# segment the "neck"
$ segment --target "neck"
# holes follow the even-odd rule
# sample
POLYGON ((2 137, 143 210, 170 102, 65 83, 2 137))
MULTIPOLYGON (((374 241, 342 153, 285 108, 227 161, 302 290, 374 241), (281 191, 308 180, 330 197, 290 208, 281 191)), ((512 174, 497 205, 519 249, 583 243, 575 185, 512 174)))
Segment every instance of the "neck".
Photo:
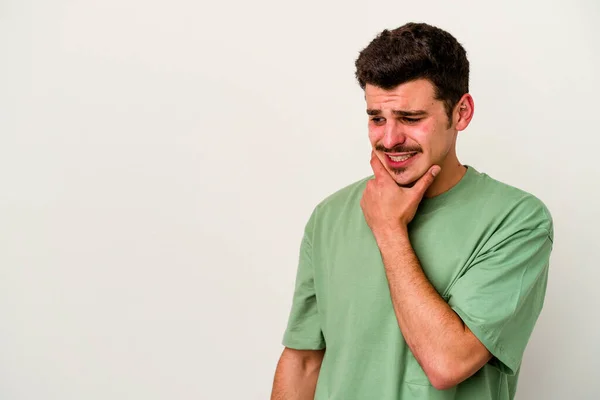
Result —
POLYGON ((424 197, 428 198, 437 196, 447 191, 456 185, 460 181, 467 171, 466 167, 460 163, 456 157, 452 157, 452 160, 446 160, 441 166, 441 170, 431 185, 425 193, 424 197))

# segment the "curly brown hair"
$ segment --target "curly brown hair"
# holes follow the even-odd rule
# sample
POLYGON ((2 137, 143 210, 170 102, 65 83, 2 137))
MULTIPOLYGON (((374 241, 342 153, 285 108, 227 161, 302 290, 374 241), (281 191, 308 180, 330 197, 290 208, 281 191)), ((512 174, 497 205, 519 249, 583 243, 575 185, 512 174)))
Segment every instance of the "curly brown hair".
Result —
POLYGON ((443 102, 450 122, 452 117, 452 111, 460 99, 469 89, 469 62, 464 48, 451 34, 439 28, 423 23, 417 23, 411 22, 393 30, 384 30, 361 51, 355 63, 356 69, 356 79, 364 90, 367 83, 388 90, 407 82, 423 78, 429 80, 434 86, 436 99, 443 102))

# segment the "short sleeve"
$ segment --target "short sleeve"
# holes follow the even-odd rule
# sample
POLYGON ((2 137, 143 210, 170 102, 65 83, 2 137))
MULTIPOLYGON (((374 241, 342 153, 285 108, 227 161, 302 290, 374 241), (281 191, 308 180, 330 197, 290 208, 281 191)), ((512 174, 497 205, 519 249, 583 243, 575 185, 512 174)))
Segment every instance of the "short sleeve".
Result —
POLYGON ((319 350, 325 348, 325 343, 321 328, 318 310, 318 306, 315 288, 312 243, 316 214, 315 209, 306 225, 301 243, 295 286, 292 304, 287 326, 283 340, 283 345, 290 348, 301 350, 319 350))
POLYGON ((552 248, 552 229, 540 228, 532 229, 521 229, 494 243, 477 256, 465 274, 451 287, 447 296, 448 303, 473 333, 494 356, 489 363, 508 375, 515 375, 519 370, 524 351, 543 306, 547 283, 550 256, 552 248))

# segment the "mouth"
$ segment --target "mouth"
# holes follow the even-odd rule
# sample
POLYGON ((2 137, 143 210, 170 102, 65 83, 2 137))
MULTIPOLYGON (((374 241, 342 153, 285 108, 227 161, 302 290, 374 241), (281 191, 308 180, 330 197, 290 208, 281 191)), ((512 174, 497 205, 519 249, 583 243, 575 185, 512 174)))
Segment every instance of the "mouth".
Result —
POLYGON ((415 156, 419 153, 415 152, 411 152, 409 153, 397 153, 393 154, 385 153, 386 158, 388 165, 392 168, 401 168, 406 166, 415 159, 415 156))

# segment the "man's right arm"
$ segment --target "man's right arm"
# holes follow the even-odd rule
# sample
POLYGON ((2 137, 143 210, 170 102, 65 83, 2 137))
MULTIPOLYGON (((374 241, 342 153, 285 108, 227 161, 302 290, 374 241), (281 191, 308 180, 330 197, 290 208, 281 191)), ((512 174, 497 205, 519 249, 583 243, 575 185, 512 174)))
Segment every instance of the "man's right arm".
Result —
POLYGON ((314 398, 317 381, 325 350, 295 350, 286 347, 283 351, 276 369, 271 397, 271 400, 313 400, 314 398))

